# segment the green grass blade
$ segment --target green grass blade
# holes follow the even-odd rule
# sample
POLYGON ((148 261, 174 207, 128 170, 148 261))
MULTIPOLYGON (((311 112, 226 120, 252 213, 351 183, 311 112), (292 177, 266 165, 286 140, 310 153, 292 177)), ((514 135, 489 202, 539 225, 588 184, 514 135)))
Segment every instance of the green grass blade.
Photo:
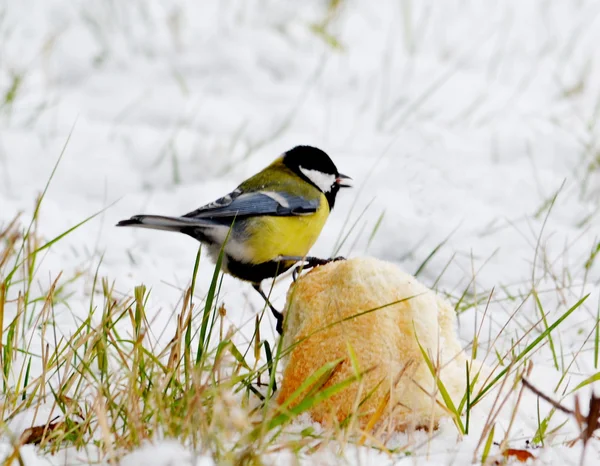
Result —
POLYGON ((428 355, 427 352, 420 343, 415 327, 414 331, 414 335, 424 360, 431 374, 435 381, 439 391, 448 410, 452 412, 454 421, 461 434, 465 434, 465 428, 463 424, 459 413, 455 405, 435 367, 428 355))
POLYGON ((453 231, 434 248, 420 265, 414 274, 415 278, 420 274, 429 262, 447 243, 455 232, 456 232, 457 228, 456 227, 453 231))
POLYGON ((369 248, 377 233, 380 227, 385 216, 386 211, 384 210, 383 210, 377 220, 371 232, 367 241, 367 249, 369 248))
POLYGON ((504 369, 487 385, 483 388, 481 390, 472 402, 472 406, 475 406, 483 397, 498 381, 502 379, 512 367, 515 367, 516 363, 520 361, 528 354, 544 339, 570 315, 586 301, 590 294, 587 294, 576 303, 544 331, 530 344, 520 353, 514 357, 513 364, 510 364, 504 369))
POLYGON ((242 354, 238 349, 233 342, 227 341, 229 342, 222 342, 228 344, 229 350, 232 355, 238 363, 246 369, 251 370, 250 366, 249 366, 245 360, 243 355, 242 354))
MULTIPOLYGON (((308 410, 326 400, 339 393, 358 380, 368 371, 365 371, 360 374, 351 376, 338 383, 303 398, 301 402, 286 412, 281 413, 269 421, 268 426, 268 431, 280 426, 302 413, 308 410)), ((340 362, 338 362, 330 371, 333 372, 340 362)), ((324 381, 328 381, 326 377, 324 381)))
POLYGON ((195 289, 196 279, 199 268, 200 261, 202 248, 202 244, 200 242, 198 249, 195 260, 194 265, 192 277, 191 287, 190 300, 190 306, 192 303, 193 297, 195 289))
POLYGON ((74 130, 77 120, 75 120, 54 166, 41 194, 38 199, 30 222, 28 226, 15 260, 15 264, 18 264, 5 279, 5 283, 9 284, 12 277, 18 268, 24 263, 25 259, 19 261, 25 249, 26 240, 30 235, 33 227, 38 217, 40 208, 42 203, 64 155, 74 130))
MULTIPOLYGON (((104 208, 83 220, 44 244, 33 251, 30 255, 34 257, 39 253, 44 250, 49 248, 56 243, 68 235, 104 212, 115 204, 114 202, 108 206, 104 208)), ((9 283, 13 276, 20 267, 25 263, 26 259, 24 259, 16 265, 7 276, 4 283, 9 283)))
POLYGON ((207 329, 209 324, 211 312, 221 271, 221 267, 224 253, 223 247, 217 259, 208 293, 206 299, 203 313, 199 340, 196 359, 196 364, 199 364, 208 347, 207 329))
MULTIPOLYGON (((466 391, 465 395, 466 401, 466 411, 465 430, 465 434, 468 435, 469 433, 470 416, 471 404, 470 402, 471 390, 470 373, 468 361, 465 362, 466 372, 466 391)), ((459 414, 461 411, 462 407, 459 407, 459 414)))
POLYGON ((30 373, 31 367, 32 357, 30 356, 28 360, 28 362, 26 370, 23 384, 23 388, 22 401, 25 401, 27 397, 27 389, 29 382, 30 373))
MULTIPOLYGON (((533 288, 532 293, 536 303, 536 305, 540 312, 545 329, 549 328, 548 327, 548 323, 546 315, 544 311, 543 306, 539 298, 537 291, 533 288)), ((548 341, 550 349, 552 354, 554 365, 557 371, 560 370, 559 366, 556 352, 553 339, 550 333, 548 335, 548 341)))
POLYGON ((482 455, 481 465, 482 464, 486 464, 486 459, 488 458, 493 442, 495 428, 495 424, 494 424, 491 429, 486 440, 486 441, 482 455))
POLYGON ((570 394, 574 393, 580 389, 595 382, 600 381, 600 372, 597 372, 580 383, 574 388, 570 391, 570 394))
POLYGON ((306 391, 325 375, 330 374, 343 362, 344 358, 340 358, 327 363, 322 366, 311 374, 281 405, 279 409, 284 410, 306 391))

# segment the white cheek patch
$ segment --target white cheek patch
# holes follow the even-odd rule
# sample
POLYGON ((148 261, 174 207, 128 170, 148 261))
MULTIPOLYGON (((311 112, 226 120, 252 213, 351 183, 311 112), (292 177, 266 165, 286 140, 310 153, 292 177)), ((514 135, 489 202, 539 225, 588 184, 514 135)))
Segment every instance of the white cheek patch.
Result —
POLYGON ((336 176, 332 174, 328 174, 317 170, 307 169, 300 166, 299 168, 302 173, 323 192, 326 193, 330 192, 336 180, 336 176))

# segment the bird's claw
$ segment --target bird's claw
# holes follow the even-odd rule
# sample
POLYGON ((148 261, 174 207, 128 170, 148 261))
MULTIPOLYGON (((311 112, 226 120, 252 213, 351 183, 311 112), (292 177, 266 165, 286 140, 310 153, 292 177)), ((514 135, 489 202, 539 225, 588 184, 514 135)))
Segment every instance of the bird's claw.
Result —
POLYGON ((336 261, 346 260, 346 258, 342 256, 337 256, 333 258, 324 259, 315 257, 310 257, 306 259, 305 263, 298 266, 293 270, 292 275, 293 281, 296 281, 299 273, 303 270, 306 270, 332 262, 338 262, 336 261))
POLYGON ((296 267, 295 267, 292 273, 292 277, 294 282, 297 280, 299 272, 300 272, 302 266, 298 266, 296 267))

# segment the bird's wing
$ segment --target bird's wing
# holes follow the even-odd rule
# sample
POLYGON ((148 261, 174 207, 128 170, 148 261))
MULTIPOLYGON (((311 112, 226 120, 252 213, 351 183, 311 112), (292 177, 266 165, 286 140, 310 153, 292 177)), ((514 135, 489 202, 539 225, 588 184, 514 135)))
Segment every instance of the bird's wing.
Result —
POLYGON ((293 216, 310 214, 318 211, 320 199, 307 199, 301 196, 296 196, 285 192, 271 191, 261 191, 244 193, 240 190, 235 190, 230 194, 185 215, 182 217, 197 219, 214 219, 239 218, 262 215, 281 216, 293 216))

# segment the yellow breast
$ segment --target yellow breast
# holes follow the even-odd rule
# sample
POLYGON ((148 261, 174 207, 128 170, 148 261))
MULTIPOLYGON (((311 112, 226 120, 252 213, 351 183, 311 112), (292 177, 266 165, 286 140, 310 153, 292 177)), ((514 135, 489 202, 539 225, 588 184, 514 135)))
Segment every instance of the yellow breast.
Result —
POLYGON ((249 238, 246 244, 251 251, 254 263, 260 263, 272 260, 279 256, 306 256, 320 234, 329 214, 329 208, 325 196, 321 195, 319 210, 313 214, 298 216, 283 217, 265 216, 255 219, 247 231, 249 238))

